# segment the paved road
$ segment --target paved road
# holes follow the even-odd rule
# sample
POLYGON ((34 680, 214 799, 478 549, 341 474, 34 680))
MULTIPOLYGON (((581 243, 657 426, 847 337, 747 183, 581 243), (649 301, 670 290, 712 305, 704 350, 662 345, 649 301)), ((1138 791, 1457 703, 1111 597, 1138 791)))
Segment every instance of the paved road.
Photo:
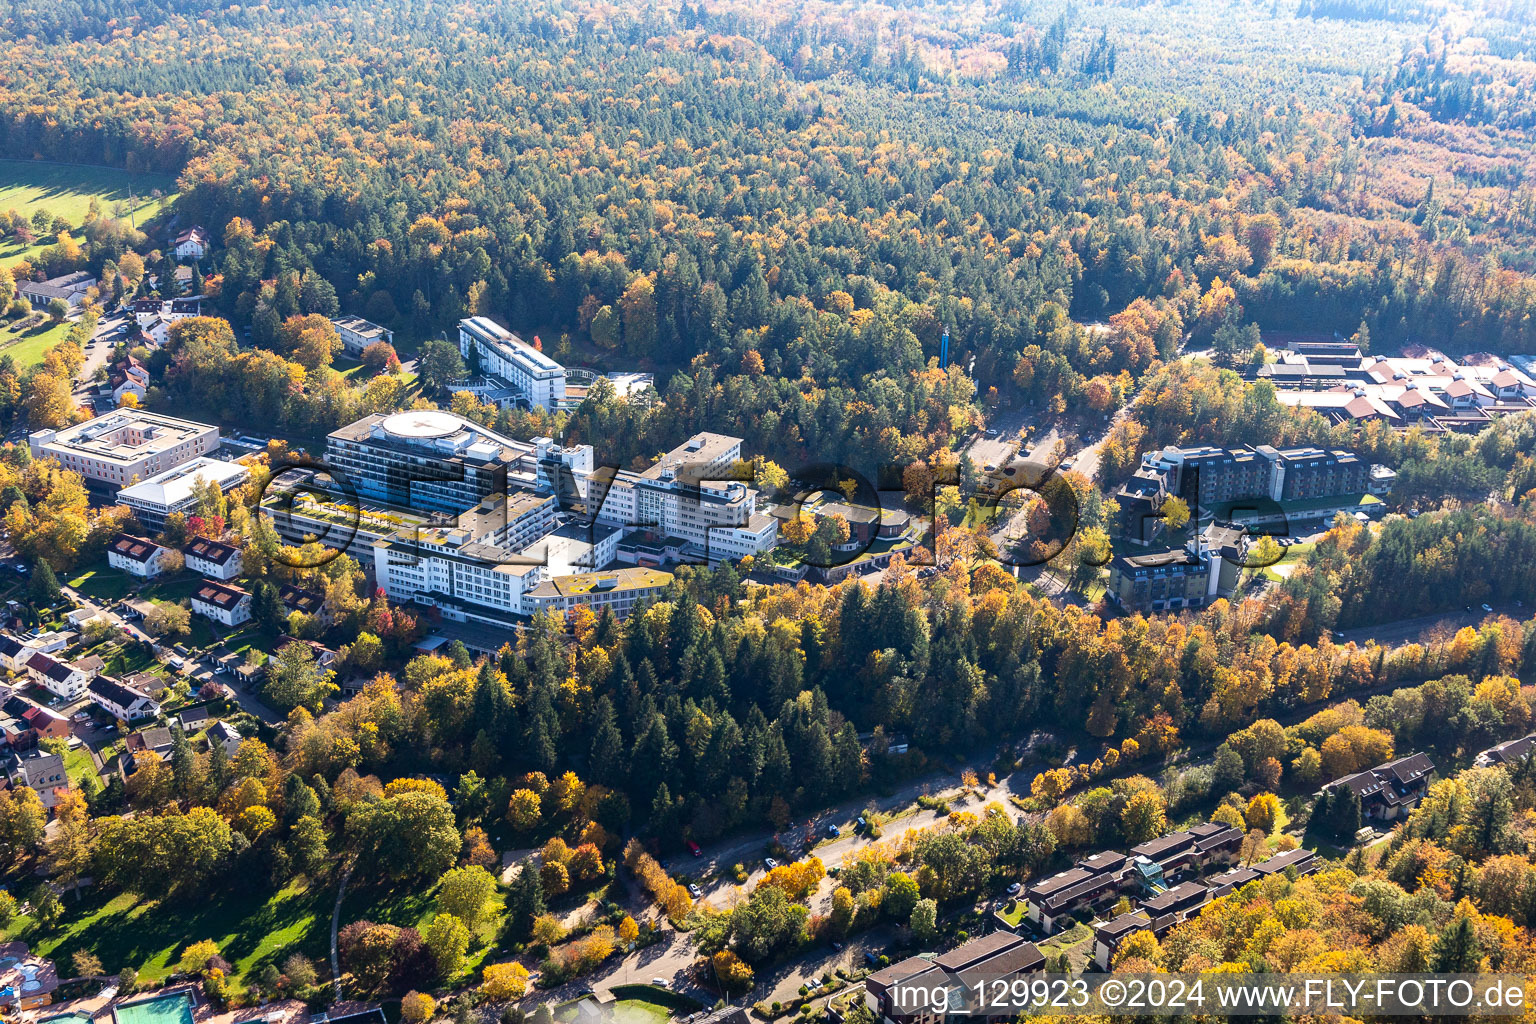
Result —
POLYGON ((77 402, 85 403, 94 397, 97 385, 94 378, 97 370, 105 364, 119 338, 119 330, 128 320, 127 314, 110 314, 102 317, 90 342, 85 349, 85 360, 76 378, 74 393, 77 402))
POLYGON ((1396 649, 1414 642, 1428 644, 1449 641, 1460 628, 1470 627, 1477 628, 1492 614, 1508 615, 1520 619, 1529 618, 1529 613, 1523 606, 1508 602, 1490 605, 1492 612, 1486 612, 1477 604, 1469 610, 1438 613, 1376 625, 1360 627, 1342 632, 1337 642, 1362 644, 1373 641, 1390 649, 1396 649))

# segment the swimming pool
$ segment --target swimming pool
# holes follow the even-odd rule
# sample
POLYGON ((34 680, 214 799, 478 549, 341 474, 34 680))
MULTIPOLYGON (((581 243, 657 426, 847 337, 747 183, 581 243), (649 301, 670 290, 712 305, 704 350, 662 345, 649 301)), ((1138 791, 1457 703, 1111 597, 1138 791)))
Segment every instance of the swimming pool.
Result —
POLYGON ((177 992, 128 1003, 120 1004, 112 1009, 116 1024, 193 1024, 192 1000, 186 992, 177 992))
POLYGON ((77 1013, 66 1013, 51 1017, 43 1018, 38 1024, 92 1024, 93 1018, 87 1014, 77 1013))

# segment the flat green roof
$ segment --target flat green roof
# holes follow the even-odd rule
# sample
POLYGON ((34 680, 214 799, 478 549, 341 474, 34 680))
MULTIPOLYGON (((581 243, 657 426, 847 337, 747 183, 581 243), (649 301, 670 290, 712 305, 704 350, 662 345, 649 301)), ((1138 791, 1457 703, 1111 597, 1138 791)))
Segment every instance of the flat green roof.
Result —
POLYGON ((1219 520, 1228 519, 1234 509, 1242 509, 1251 513, 1272 514, 1272 505, 1288 517, 1303 517, 1308 513, 1331 509, 1359 508, 1383 503, 1378 496, 1367 494, 1351 494, 1302 499, 1296 499, 1274 503, 1266 499, 1247 499, 1217 503, 1206 507, 1206 511, 1219 520))

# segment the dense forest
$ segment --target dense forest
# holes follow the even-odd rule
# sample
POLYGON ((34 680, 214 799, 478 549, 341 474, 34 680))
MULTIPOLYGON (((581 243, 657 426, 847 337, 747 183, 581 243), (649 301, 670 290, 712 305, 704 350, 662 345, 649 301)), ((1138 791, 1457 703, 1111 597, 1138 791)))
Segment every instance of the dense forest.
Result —
MULTIPOLYGON (((205 224, 216 241, 202 284, 221 311, 265 346, 292 315, 354 311, 423 340, 476 311, 545 337, 564 359, 658 368, 670 397, 724 412, 774 456, 848 457, 872 465, 934 450, 966 425, 970 395, 932 405, 903 398, 950 331, 953 361, 975 382, 976 400, 1112 406, 1154 359, 1245 326, 1353 331, 1364 320, 1377 344, 1412 341, 1536 351, 1530 227, 1536 204, 1519 147, 1527 121, 1523 65, 1439 24, 1423 5, 1176 5, 1155 18, 1128 8, 961 3, 857 16, 838 3, 791 9, 725 2, 635 7, 564 1, 483 9, 441 1, 407 7, 297 3, 279 8, 97 2, 1 5, 0 144, 7 152, 178 173, 173 225, 205 224), (1315 66, 1276 40, 1328 37, 1330 59, 1315 66), (1226 78, 1205 57, 1234 50, 1255 58, 1226 78), (1073 322, 1123 315, 1115 331, 1089 335, 1073 322)), ((1490 4, 1479 31, 1504 39, 1523 31, 1524 11, 1490 4)), ((116 255, 105 247, 80 255, 98 271, 116 255)))

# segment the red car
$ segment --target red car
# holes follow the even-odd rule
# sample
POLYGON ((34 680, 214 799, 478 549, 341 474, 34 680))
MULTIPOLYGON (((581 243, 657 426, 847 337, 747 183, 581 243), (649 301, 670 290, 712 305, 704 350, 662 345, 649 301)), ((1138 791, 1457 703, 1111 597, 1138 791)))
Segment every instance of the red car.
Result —
POLYGON ((693 857, 700 857, 702 854, 702 849, 694 842, 689 839, 686 844, 688 850, 693 857))

